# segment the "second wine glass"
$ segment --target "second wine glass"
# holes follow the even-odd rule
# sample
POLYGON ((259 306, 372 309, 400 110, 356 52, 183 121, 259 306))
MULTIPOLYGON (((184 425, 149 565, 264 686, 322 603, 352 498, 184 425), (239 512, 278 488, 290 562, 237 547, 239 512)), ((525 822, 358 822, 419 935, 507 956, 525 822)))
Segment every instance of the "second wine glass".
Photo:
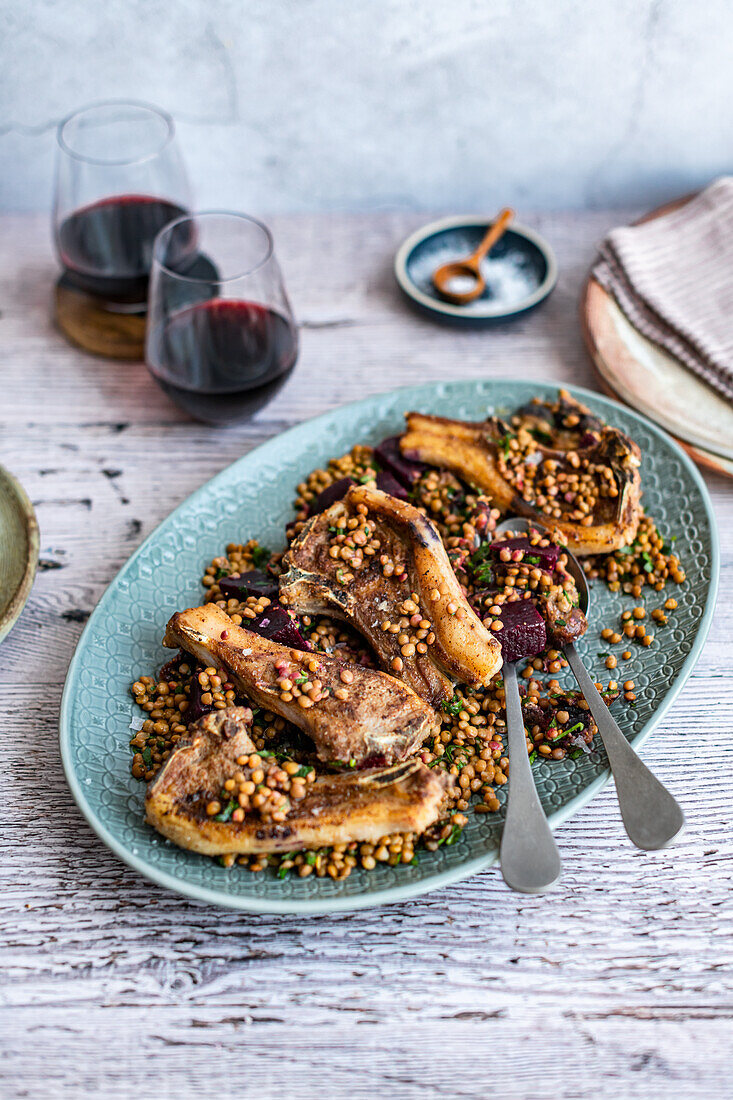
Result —
POLYGON ((274 252, 272 237, 267 227, 248 215, 209 211, 179 218, 164 228, 155 240, 149 297, 146 362, 155 380, 177 405, 197 419, 214 424, 230 424, 249 418, 271 400, 288 378, 296 363, 298 351, 297 329, 274 252), (192 261, 191 242, 196 241, 196 255, 192 261))

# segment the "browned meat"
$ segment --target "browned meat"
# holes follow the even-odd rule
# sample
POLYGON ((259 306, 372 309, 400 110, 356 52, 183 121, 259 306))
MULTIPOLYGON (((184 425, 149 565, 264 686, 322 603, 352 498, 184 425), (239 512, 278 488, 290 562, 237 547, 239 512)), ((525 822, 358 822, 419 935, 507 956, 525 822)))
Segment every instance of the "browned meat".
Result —
POLYGON ((167 625, 164 645, 184 649, 202 661, 223 671, 252 702, 287 719, 313 739, 320 760, 334 763, 385 764, 400 760, 416 750, 425 738, 439 729, 439 718, 407 685, 378 671, 322 654, 289 649, 236 625, 215 603, 175 613, 167 625))
POLYGON ((633 542, 641 515, 640 452, 636 444, 618 430, 601 425, 567 394, 562 394, 550 421, 541 417, 543 405, 526 418, 528 438, 534 432, 531 442, 538 461, 552 464, 551 476, 588 474, 596 480, 600 491, 588 522, 570 516, 575 506, 558 496, 554 499, 559 515, 551 514, 532 503, 533 494, 511 480, 503 452, 516 434, 510 425, 495 416, 481 423, 469 423, 415 413, 407 414, 407 431, 399 443, 405 456, 448 469, 489 495, 496 506, 505 511, 528 517, 544 527, 559 527, 571 551, 577 555, 607 553, 633 542), (562 426, 569 418, 580 427, 592 423, 595 430, 571 431, 562 426), (605 482, 601 481, 601 471, 605 471, 605 482), (554 428, 556 418, 561 426, 554 428))
POLYGON ((541 596, 537 598, 538 609, 545 619, 549 634, 556 645, 563 645, 572 643, 585 633, 588 625, 585 614, 577 607, 573 607, 564 595, 554 590, 550 595, 541 596))
POLYGON ((297 800, 285 797, 285 809, 274 815, 266 810, 249 805, 241 820, 218 820, 206 811, 213 801, 225 806, 230 795, 223 785, 228 781, 236 791, 237 777, 251 774, 245 759, 257 752, 248 732, 252 712, 244 708, 231 708, 205 716, 191 728, 189 735, 181 740, 156 778, 150 784, 146 799, 146 820, 162 834, 183 848, 210 855, 282 852, 357 841, 374 842, 389 833, 423 831, 438 818, 443 796, 454 780, 444 772, 438 774, 418 761, 407 761, 392 767, 324 776, 304 785, 305 794, 297 800))
POLYGON ((435 707, 452 696, 452 680, 478 687, 487 685, 501 666, 501 646, 484 626, 467 603, 435 525, 413 506, 368 486, 354 486, 343 499, 310 520, 286 553, 280 588, 281 602, 303 613, 329 613, 350 621, 368 640, 385 668, 390 670, 435 707))

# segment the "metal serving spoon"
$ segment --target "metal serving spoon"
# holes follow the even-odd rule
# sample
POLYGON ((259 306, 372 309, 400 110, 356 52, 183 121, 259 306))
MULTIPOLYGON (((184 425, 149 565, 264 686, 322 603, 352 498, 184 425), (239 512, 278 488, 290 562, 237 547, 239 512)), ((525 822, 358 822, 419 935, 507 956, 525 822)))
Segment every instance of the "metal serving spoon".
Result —
POLYGON ((443 298, 457 305, 467 304, 482 294, 486 285, 484 277, 480 269, 481 262, 503 235, 514 216, 512 209, 505 208, 489 227, 479 246, 470 256, 443 264, 435 270, 432 277, 435 288, 443 298), (455 283, 459 281, 465 285, 463 290, 455 290, 455 283))
MULTIPOLYGON (((574 645, 570 643, 563 646, 563 650, 596 724, 607 755, 614 780, 623 823, 630 840, 642 850, 656 850, 671 844, 684 828, 685 818, 680 806, 671 794, 646 766, 629 743, 603 700, 574 645)), ((587 616, 590 602, 589 588, 585 574, 578 561, 567 548, 563 548, 568 560, 568 571, 574 579, 578 593, 580 608, 587 616)), ((539 525, 522 518, 513 518, 505 521, 497 527, 495 535, 509 531, 526 535, 531 529, 542 530, 539 525)))
POLYGON ((506 816, 500 847, 500 865, 504 881, 514 890, 525 893, 542 893, 551 887, 560 877, 562 866, 558 850, 537 793, 528 753, 515 662, 506 662, 502 670, 505 694, 507 734, 510 769, 506 816))
MULTIPOLYGON (((505 822, 500 847, 500 865, 503 878, 510 888, 523 893, 541 893, 547 890, 559 879, 562 868, 560 856, 537 792, 528 753, 515 662, 505 662, 502 669, 505 697, 507 736, 510 771, 505 822)), ((502 524, 496 532, 509 528, 502 524)))

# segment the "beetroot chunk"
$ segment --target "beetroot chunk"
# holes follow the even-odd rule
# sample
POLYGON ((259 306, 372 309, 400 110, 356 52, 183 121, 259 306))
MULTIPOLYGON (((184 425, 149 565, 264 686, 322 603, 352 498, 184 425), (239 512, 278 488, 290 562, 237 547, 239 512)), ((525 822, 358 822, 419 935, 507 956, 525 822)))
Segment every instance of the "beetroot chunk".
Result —
POLYGON ((322 512, 338 501, 342 499, 356 482, 351 477, 344 477, 326 487, 309 505, 309 515, 314 515, 322 512))
POLYGON ((497 541, 491 544, 491 550, 498 556, 501 549, 507 549, 511 551, 522 551, 524 555, 523 561, 528 564, 538 565, 543 569, 550 572, 554 571, 560 552, 560 547, 554 543, 544 547, 532 545, 526 536, 519 536, 513 538, 497 541))
POLYGON ((189 705, 185 713, 185 720, 189 725, 196 721, 213 710, 213 705, 207 705, 203 703, 202 698, 204 691, 200 684, 198 672, 195 672, 191 680, 189 699, 189 705))
POLYGON ((425 464, 418 461, 409 459, 402 454, 399 445, 400 436, 393 436, 385 439, 374 448, 374 456, 385 470, 389 471, 396 480, 409 490, 427 468, 425 464))
POLYGON ((409 499, 408 493, 402 484, 388 471, 381 471, 377 474, 376 483, 378 489, 398 499, 405 501, 409 499))
POLYGON ((507 662, 512 662, 523 658, 535 656, 544 651, 547 645, 547 633, 545 621, 530 600, 521 599, 501 605, 501 620, 503 627, 496 635, 501 645, 503 659, 507 662))
POLYGON ((244 621, 242 625, 247 629, 283 645, 309 652, 313 646, 301 635, 297 619, 287 609, 278 603, 274 603, 260 615, 253 619, 244 621))
POLYGON ((253 570, 242 574, 220 578, 219 587, 224 597, 242 600, 249 596, 259 597, 264 596, 272 600, 277 597, 279 589, 277 580, 259 570, 253 570))

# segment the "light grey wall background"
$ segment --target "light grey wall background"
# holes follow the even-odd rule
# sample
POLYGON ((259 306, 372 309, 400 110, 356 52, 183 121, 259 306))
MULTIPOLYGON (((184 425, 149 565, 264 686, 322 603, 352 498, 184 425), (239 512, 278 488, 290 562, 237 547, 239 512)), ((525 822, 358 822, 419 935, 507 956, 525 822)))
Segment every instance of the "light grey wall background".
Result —
POLYGON ((453 210, 493 208, 506 201, 522 208, 582 207, 656 201, 697 186, 733 166, 733 4, 728 0, 65 0, 0 0, 0 210, 44 209, 49 203, 55 120, 89 99, 130 96, 155 101, 173 113, 200 205, 266 210, 406 208, 453 210))

